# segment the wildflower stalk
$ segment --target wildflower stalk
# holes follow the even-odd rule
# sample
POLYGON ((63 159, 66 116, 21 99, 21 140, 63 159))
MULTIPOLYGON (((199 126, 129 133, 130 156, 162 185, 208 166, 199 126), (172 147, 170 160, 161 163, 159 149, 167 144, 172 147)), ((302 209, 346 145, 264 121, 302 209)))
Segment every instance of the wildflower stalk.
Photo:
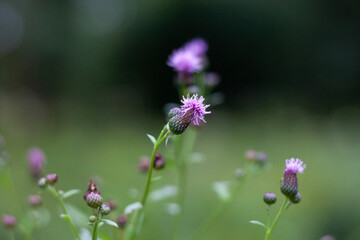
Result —
POLYGON ((52 194, 58 201, 64 213, 65 216, 66 214, 66 220, 67 220, 75 235, 76 239, 81 239, 79 233, 76 228, 72 220, 71 216, 70 216, 65 204, 61 196, 52 185, 48 185, 48 188, 49 190, 52 194))
POLYGON ((9 235, 9 239, 11 240, 15 240, 15 236, 14 231, 15 230, 11 229, 8 231, 9 235))
POLYGON ((93 227, 92 240, 97 240, 98 226, 100 222, 100 220, 98 216, 95 222, 93 227))
POLYGON ((269 240, 270 238, 270 236, 279 219, 285 210, 286 210, 289 200, 287 197, 284 202, 280 208, 279 211, 276 216, 271 226, 272 227, 268 227, 265 235, 265 240, 269 240))
POLYGON ((252 164, 250 166, 250 164, 245 167, 245 173, 243 181, 238 183, 236 187, 227 201, 222 202, 218 208, 214 211, 196 231, 191 239, 194 240, 199 239, 203 233, 213 226, 213 225, 221 216, 227 212, 227 211, 233 204, 242 191, 248 178, 249 178, 251 172, 252 164))
POLYGON ((135 238, 138 231, 139 231, 141 227, 141 223, 140 219, 142 219, 142 212, 146 204, 152 180, 152 173, 154 164, 155 156, 158 150, 161 145, 167 138, 170 134, 170 131, 168 131, 168 124, 166 124, 163 128, 158 137, 154 145, 153 150, 151 157, 150 165, 146 184, 143 196, 141 201, 142 207, 143 208, 138 209, 135 211, 133 216, 131 222, 127 228, 127 232, 125 235, 125 239, 130 240, 134 239, 135 238))

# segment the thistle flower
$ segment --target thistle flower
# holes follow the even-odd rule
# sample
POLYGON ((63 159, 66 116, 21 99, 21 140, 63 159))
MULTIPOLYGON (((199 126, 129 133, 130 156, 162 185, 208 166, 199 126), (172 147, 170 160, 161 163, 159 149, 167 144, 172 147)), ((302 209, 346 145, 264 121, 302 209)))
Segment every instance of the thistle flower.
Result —
POLYGON ((38 195, 31 195, 28 197, 28 201, 29 205, 35 207, 41 205, 42 201, 41 197, 38 195))
POLYGON ((14 216, 10 215, 3 215, 2 220, 3 225, 7 228, 14 228, 16 226, 17 222, 16 218, 14 216))
POLYGON ((289 200, 293 203, 295 204, 300 202, 302 198, 300 193, 298 192, 294 195, 296 196, 293 196, 289 197, 289 200))
POLYGON ((139 162, 137 168, 139 172, 144 173, 148 172, 150 167, 150 159, 147 157, 142 157, 139 162))
POLYGON ((298 191, 297 173, 303 173, 304 169, 306 168, 306 164, 302 164, 304 163, 299 159, 290 158, 292 159, 286 159, 286 168, 284 171, 284 177, 282 182, 281 183, 281 192, 286 196, 290 198, 295 197, 298 191))
POLYGON ((212 113, 205 109, 211 105, 204 105, 203 102, 205 100, 201 95, 200 97, 196 94, 191 97, 188 94, 186 99, 183 95, 183 100, 180 101, 184 104, 181 107, 181 112, 176 115, 170 119, 169 124, 169 128, 172 133, 177 135, 183 133, 190 124, 191 122, 195 125, 199 125, 199 120, 205 122, 204 115, 212 113))
POLYGON ((46 183, 49 184, 55 184, 58 180, 58 176, 54 173, 50 174, 47 174, 46 177, 46 183))
POLYGON ((116 223, 118 224, 119 228, 124 228, 127 222, 127 218, 126 215, 121 215, 117 218, 116 223))
POLYGON ((202 61, 202 59, 191 51, 188 50, 184 48, 180 48, 182 49, 174 50, 173 52, 169 57, 167 63, 168 66, 173 67, 175 71, 179 73, 181 75, 189 75, 196 72, 200 72, 203 68, 202 61))
POLYGON ((154 163, 153 167, 158 170, 164 168, 166 164, 165 158, 160 154, 158 153, 157 152, 154 159, 154 163))
POLYGON ((83 197, 86 201, 87 196, 91 193, 93 192, 94 193, 100 194, 100 193, 95 183, 92 182, 92 180, 90 180, 88 187, 86 192, 84 193, 83 197))
POLYGON ((277 199, 276 196, 276 194, 274 193, 268 192, 266 193, 265 193, 263 198, 265 203, 269 205, 271 205, 275 203, 277 199))
POLYGON ((109 206, 110 210, 115 210, 117 207, 117 203, 113 200, 108 200, 105 204, 109 206))
POLYGON ((208 45, 206 41, 204 39, 200 38, 195 38, 185 44, 184 49, 191 52, 197 56, 204 56, 206 53, 208 49, 208 45))
POLYGON ((39 148, 32 148, 28 151, 27 156, 30 172, 34 178, 37 178, 42 174, 44 165, 46 160, 45 161, 45 156, 43 151, 39 148))
POLYGON ((168 118, 169 120, 173 117, 181 112, 181 109, 177 107, 171 109, 170 110, 168 114, 168 118))
POLYGON ((105 216, 109 214, 111 210, 109 206, 106 204, 102 204, 100 208, 100 213, 105 216))
POLYGON ((102 196, 98 193, 92 192, 88 194, 85 200, 88 206, 94 208, 99 208, 102 204, 102 200, 103 202, 102 196))

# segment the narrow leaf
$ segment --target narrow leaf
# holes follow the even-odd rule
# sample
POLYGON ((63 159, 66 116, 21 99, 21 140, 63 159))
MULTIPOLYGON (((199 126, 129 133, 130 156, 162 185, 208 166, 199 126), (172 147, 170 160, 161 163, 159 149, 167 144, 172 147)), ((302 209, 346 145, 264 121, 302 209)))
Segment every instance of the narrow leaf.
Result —
POLYGON ((73 189, 71 190, 70 190, 62 194, 62 198, 65 199, 77 194, 81 192, 80 191, 79 189, 73 189))
POLYGON ((262 223, 256 220, 251 220, 250 223, 261 226, 262 226, 265 230, 266 228, 265 224, 262 223))
POLYGON ((136 202, 134 203, 133 203, 129 205, 125 208, 124 214, 127 215, 131 214, 134 211, 142 208, 142 204, 140 202, 136 202))
POLYGON ((154 145, 156 145, 156 140, 152 135, 148 134, 147 135, 153 144, 154 145))
POLYGON ((118 228, 118 227, 117 223, 108 219, 103 219, 100 221, 104 222, 104 223, 115 227, 118 228))

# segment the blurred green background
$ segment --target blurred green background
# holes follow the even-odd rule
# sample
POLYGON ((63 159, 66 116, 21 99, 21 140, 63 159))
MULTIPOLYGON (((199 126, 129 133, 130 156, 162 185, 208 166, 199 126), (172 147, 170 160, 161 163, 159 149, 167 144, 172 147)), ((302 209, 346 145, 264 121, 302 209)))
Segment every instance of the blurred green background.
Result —
MULTIPOLYGON (((225 95, 225 103, 213 109, 205 127, 200 129, 194 151, 205 154, 205 162, 191 165, 189 173, 189 186, 180 239, 188 239, 198 226, 220 202, 210 186, 215 181, 234 180, 234 169, 245 165, 244 153, 248 148, 267 152, 270 167, 250 179, 242 196, 228 213, 202 239, 263 239, 263 229, 248 222, 254 219, 265 221, 265 205, 261 198, 266 191, 278 193, 279 201, 271 212, 273 217, 282 201, 279 186, 286 157, 300 157, 309 166, 299 178, 302 202, 288 210, 273 233, 273 239, 316 240, 329 233, 339 240, 359 239, 360 209, 360 162, 360 95, 359 66, 360 18, 358 1, 271 1, 165 1, 105 0, 47 1, 0 1, 0 133, 6 140, 6 149, 11 157, 10 164, 19 200, 25 207, 28 195, 38 192, 27 171, 26 152, 30 147, 37 146, 43 149, 47 158, 46 172, 56 172, 59 176, 58 188, 66 190, 76 188, 86 191, 88 179, 97 175, 101 192, 105 199, 116 199, 119 214, 127 205, 138 200, 132 189, 143 190, 146 177, 135 170, 140 156, 151 154, 151 144, 145 134, 157 135, 165 122, 163 107, 167 102, 178 102, 178 96, 173 84, 174 73, 165 63, 171 51, 193 37, 201 36, 209 42, 210 70, 220 73, 222 81, 217 90, 225 95)), ((139 239, 168 239, 174 218, 165 211, 166 204, 174 202, 173 197, 159 202, 148 204, 143 230, 139 239)), ((44 194, 44 206, 48 207, 52 217, 50 224, 34 233, 34 239, 72 239, 71 231, 64 221, 58 218, 58 206, 52 197, 44 194)), ((16 205, 12 196, 1 184, 0 213, 16 213, 16 205)), ((154 183, 153 189, 176 182, 175 166, 170 165, 159 173, 163 179, 154 183)), ((80 195, 68 200, 89 214, 90 210, 80 195)), ((0 239, 6 239, 6 232, 1 225, 0 239)), ((166 154, 171 146, 164 148, 160 151, 166 154)))

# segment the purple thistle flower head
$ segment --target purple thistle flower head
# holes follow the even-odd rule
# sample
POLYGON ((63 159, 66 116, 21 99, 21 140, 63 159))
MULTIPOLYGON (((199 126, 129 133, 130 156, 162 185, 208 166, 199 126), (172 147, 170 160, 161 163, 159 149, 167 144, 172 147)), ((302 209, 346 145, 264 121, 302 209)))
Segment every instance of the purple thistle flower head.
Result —
POLYGON ((34 147, 29 150, 27 156, 30 171, 34 178, 38 178, 41 174, 43 170, 43 167, 45 163, 45 155, 43 151, 39 148, 34 147))
POLYGON ((302 164, 304 163, 299 159, 290 158, 292 159, 286 159, 286 168, 284 171, 284 177, 282 182, 281 183, 281 192, 286 196, 290 198, 291 198, 295 197, 298 192, 298 188, 297 173, 303 173, 304 169, 306 168, 306 164, 302 164))
POLYGON ((192 97, 188 94, 186 99, 183 95, 182 105, 179 113, 171 118, 169 122, 169 127, 170 131, 174 134, 180 134, 184 132, 191 122, 195 125, 200 125, 200 120, 205 123, 204 115, 212 113, 205 109, 211 105, 204 105, 203 102, 205 100, 202 96, 198 97, 196 93, 192 97))
POLYGON ((285 172, 287 170, 291 171, 295 173, 303 173, 304 169, 306 168, 306 164, 303 163, 300 159, 296 158, 297 159, 293 158, 289 159, 286 159, 286 168, 285 172))
POLYGON ((185 44, 184 48, 189 51, 190 51, 196 55, 197 56, 204 56, 206 53, 208 49, 208 45, 206 41, 204 39, 200 38, 195 38, 185 44))
POLYGON ((193 52, 183 48, 180 49, 172 51, 174 52, 169 56, 168 62, 167 60, 167 65, 174 68, 174 70, 180 73, 180 74, 187 75, 192 74, 192 73, 201 71, 203 68, 202 59, 198 56, 193 53, 193 52))
POLYGON ((10 215, 3 215, 2 220, 3 225, 7 228, 14 228, 16 226, 17 222, 16 218, 14 216, 10 215))
POLYGON ((271 192, 268 192, 264 194, 263 199, 266 204, 271 205, 275 203, 277 199, 276 196, 276 194, 271 192))

